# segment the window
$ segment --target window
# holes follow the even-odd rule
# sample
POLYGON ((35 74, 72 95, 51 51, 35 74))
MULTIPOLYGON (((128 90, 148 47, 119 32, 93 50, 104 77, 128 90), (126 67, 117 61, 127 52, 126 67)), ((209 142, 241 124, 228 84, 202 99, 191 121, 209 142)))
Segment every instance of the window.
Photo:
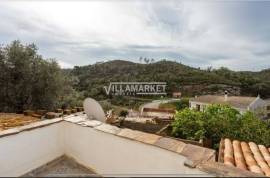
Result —
POLYGON ((196 104, 196 110, 199 111, 200 111, 200 105, 198 104, 196 104))

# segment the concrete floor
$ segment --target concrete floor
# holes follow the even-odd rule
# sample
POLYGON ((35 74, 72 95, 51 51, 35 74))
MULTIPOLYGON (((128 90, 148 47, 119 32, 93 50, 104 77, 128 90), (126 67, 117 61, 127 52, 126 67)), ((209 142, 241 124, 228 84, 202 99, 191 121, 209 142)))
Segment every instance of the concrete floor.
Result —
POLYGON ((53 161, 34 170, 22 176, 23 177, 92 177, 90 176, 96 177, 98 176, 94 171, 87 168, 79 164, 75 161, 65 156, 63 156, 53 161))

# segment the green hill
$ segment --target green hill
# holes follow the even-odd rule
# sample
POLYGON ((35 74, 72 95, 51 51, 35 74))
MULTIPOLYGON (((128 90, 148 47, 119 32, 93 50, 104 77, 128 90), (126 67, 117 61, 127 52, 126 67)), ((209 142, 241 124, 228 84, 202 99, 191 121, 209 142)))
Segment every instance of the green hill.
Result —
POLYGON ((75 89, 81 92, 86 96, 91 96, 100 99, 106 98, 105 92, 102 86, 107 86, 111 82, 129 81, 136 82, 144 81, 153 82, 151 81, 166 82, 168 83, 167 92, 170 95, 174 91, 181 91, 183 95, 191 96, 205 94, 223 94, 224 90, 228 90, 233 95, 243 95, 256 96, 259 94, 263 97, 270 97, 270 69, 257 72, 238 72, 232 71, 226 68, 201 70, 201 69, 194 68, 175 62, 165 60, 153 63, 144 64, 121 60, 110 61, 86 66, 76 66, 71 70, 65 71, 77 78, 77 81, 74 85, 75 89))

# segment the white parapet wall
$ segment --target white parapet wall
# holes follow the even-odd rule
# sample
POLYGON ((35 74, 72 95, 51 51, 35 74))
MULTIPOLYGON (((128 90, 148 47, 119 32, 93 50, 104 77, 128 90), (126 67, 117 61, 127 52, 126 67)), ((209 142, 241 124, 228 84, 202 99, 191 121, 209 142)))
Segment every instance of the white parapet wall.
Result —
POLYGON ((63 122, 57 123, 44 127, 33 129, 28 131, 24 131, 19 133, 6 136, 0 138, 0 176, 20 176, 38 167, 43 165, 52 160, 64 154, 63 141, 63 122))
POLYGON ((66 155, 73 158, 79 163, 94 170, 99 174, 105 176, 129 176, 164 175, 195 175, 200 176, 205 175, 209 175, 195 168, 190 168, 184 165, 185 156, 158 147, 150 144, 145 144, 141 142, 121 137, 112 133, 106 133, 92 127, 83 126, 76 123, 59 120, 57 122, 44 125, 40 124, 32 129, 30 125, 27 130, 20 129, 16 131, 11 131, 7 134, 0 133, 0 176, 21 176, 63 155, 66 155))
POLYGON ((80 163, 94 169, 98 173, 105 176, 136 176, 151 175, 155 176, 160 175, 166 176, 167 175, 186 175, 190 174, 197 175, 207 175, 204 172, 184 166, 185 157, 180 155, 158 147, 123 138, 110 134, 74 124, 65 122, 65 153, 74 158, 80 163))

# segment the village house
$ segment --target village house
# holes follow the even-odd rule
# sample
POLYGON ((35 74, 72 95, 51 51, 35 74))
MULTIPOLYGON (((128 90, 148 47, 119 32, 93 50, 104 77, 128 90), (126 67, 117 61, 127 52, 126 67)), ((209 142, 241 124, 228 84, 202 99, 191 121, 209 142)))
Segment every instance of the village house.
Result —
POLYGON ((266 105, 267 118, 269 119, 270 117, 270 99, 266 99, 268 100, 265 100, 267 104, 266 105))
POLYGON ((190 109, 195 109, 199 111, 203 111, 208 105, 213 104, 226 104, 236 109, 242 113, 249 111, 254 112, 255 114, 261 118, 266 118, 267 116, 267 108, 268 108, 270 112, 270 108, 268 107, 267 106, 267 102, 260 98, 260 96, 256 97, 236 96, 229 96, 226 92, 224 96, 214 95, 204 95, 200 96, 190 99, 189 104, 190 109))

